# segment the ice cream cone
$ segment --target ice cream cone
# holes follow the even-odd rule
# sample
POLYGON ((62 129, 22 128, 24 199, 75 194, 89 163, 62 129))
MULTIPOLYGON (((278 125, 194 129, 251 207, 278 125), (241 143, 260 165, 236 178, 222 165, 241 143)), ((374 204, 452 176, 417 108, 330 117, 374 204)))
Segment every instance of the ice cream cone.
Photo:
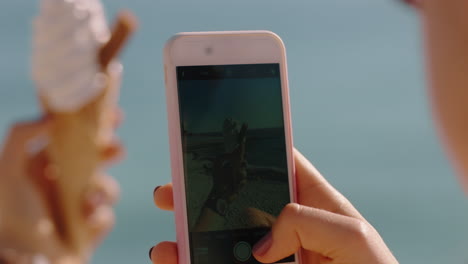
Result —
POLYGON ((59 111, 51 105, 46 96, 38 94, 44 110, 53 120, 53 125, 50 134, 49 143, 45 151, 53 165, 55 178, 46 188, 42 187, 44 196, 49 206, 50 215, 54 223, 56 234, 72 254, 82 256, 87 256, 90 242, 95 235, 90 230, 83 216, 83 206, 85 194, 93 184, 93 178, 101 168, 103 160, 103 152, 113 141, 115 125, 113 118, 117 109, 117 102, 120 86, 120 78, 122 71, 121 64, 113 60, 135 28, 135 21, 129 13, 122 13, 119 17, 110 40, 101 48, 96 56, 96 62, 103 71, 95 76, 93 85, 104 87, 101 92, 85 105, 73 111, 59 111))
POLYGON ((87 229, 87 224, 83 216, 82 206, 85 193, 91 186, 93 177, 97 174, 102 163, 102 154, 112 141, 114 133, 113 115, 117 107, 116 99, 119 88, 119 78, 121 71, 120 67, 114 65, 106 72, 104 80, 106 87, 100 95, 91 102, 75 112, 57 112, 49 108, 44 101, 44 109, 54 121, 50 134, 50 140, 46 152, 55 169, 53 185, 45 194, 49 203, 51 216, 55 225, 56 232, 69 249, 76 252, 82 252, 88 245, 92 235, 87 229))

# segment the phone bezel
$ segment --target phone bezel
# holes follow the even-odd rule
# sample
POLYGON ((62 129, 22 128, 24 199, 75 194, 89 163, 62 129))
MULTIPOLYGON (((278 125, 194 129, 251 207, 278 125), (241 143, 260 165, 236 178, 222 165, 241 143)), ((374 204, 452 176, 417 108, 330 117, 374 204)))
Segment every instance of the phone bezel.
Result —
MULTIPOLYGON (((230 31, 226 32, 200 32, 180 33, 169 40, 164 49, 164 63, 169 130, 171 162, 174 197, 174 206, 179 259, 180 264, 191 263, 190 252, 188 223, 186 205, 186 196, 184 180, 183 159, 177 85, 176 66, 224 65, 245 64, 277 63, 280 65, 282 93, 283 113, 286 141, 290 196, 291 202, 297 202, 296 180, 293 153, 293 145, 290 104, 286 54, 284 43, 279 36, 269 31, 230 31), (206 52, 207 47, 211 49, 211 53, 206 52)), ((300 257, 297 253, 294 261, 286 264, 300 263, 300 257)))

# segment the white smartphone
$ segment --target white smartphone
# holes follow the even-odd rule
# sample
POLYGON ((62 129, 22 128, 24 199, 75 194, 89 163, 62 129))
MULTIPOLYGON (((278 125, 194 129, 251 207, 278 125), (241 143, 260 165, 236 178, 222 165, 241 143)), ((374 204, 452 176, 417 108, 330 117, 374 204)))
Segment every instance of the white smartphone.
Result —
MULTIPOLYGON (((242 263, 260 263, 252 256, 252 247, 269 232, 273 223, 286 204, 296 201, 294 163, 285 47, 281 39, 274 33, 267 31, 241 31, 237 32, 210 32, 180 33, 167 42, 164 52, 164 63, 165 71, 175 214, 179 260, 180 264, 242 263)), ((300 263, 296 254, 277 262, 282 263, 300 263)))

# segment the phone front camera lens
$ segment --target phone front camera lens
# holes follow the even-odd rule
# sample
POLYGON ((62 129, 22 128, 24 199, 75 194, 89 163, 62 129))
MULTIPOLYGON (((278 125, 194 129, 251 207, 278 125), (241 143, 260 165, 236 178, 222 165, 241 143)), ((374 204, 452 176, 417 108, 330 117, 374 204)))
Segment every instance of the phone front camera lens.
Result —
POLYGON ((210 47, 208 47, 205 49, 205 53, 208 55, 211 55, 213 51, 214 50, 210 47))

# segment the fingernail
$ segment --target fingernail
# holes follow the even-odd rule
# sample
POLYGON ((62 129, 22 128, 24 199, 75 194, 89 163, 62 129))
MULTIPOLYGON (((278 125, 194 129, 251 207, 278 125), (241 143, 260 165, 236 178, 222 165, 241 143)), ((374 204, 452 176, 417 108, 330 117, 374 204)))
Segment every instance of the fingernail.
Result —
POLYGON ((149 256, 150 260, 152 260, 151 255, 154 247, 151 247, 149 251, 149 256))
POLYGON ((272 244, 272 236, 271 232, 266 235, 258 242, 256 244, 253 249, 254 254, 258 256, 262 256, 266 254, 270 248, 272 244))
POLYGON ((162 186, 159 186, 155 187, 154 192, 153 190, 153 195, 155 195, 156 191, 162 186))

